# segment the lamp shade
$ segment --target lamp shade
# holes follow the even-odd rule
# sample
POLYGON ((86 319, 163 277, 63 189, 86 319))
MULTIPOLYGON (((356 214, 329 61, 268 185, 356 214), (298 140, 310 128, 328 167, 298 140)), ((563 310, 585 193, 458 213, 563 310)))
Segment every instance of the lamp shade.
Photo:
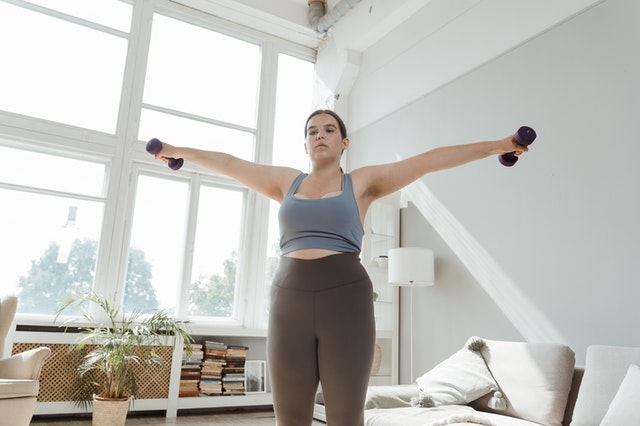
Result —
POLYGON ((406 286, 430 286, 434 285, 434 255, 432 250, 424 248, 408 247, 401 247, 389 250, 388 255, 388 280, 391 285, 406 286))

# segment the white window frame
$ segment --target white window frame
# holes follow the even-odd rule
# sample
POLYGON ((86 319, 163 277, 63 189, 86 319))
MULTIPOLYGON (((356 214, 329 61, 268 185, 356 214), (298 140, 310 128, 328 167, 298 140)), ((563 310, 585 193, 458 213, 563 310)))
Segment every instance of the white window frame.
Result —
MULTIPOLYGON (((104 217, 98 251, 94 286, 96 290, 111 293, 115 290, 122 292, 126 272, 129 237, 136 177, 139 171, 161 173, 171 179, 188 180, 194 185, 201 180, 228 185, 240 185, 226 178, 188 164, 179 172, 167 171, 166 166, 155 161, 144 149, 144 141, 137 140, 148 49, 151 35, 152 16, 156 12, 229 35, 259 45, 261 50, 261 70, 255 133, 255 162, 271 164, 274 130, 278 55, 282 53, 314 62, 316 53, 313 49, 213 16, 211 10, 221 5, 207 4, 208 11, 204 12, 166 0, 133 0, 132 24, 130 35, 111 29, 113 35, 128 38, 128 47, 118 119, 115 134, 108 134, 4 111, 0 111, 0 135, 15 142, 15 146, 24 149, 30 145, 35 146, 34 150, 49 150, 65 156, 103 161, 107 164, 104 217)), ((240 284, 237 294, 239 320, 235 323, 193 324, 193 332, 206 331, 213 325, 219 333, 221 326, 238 327, 257 330, 264 329, 261 305, 266 298, 264 276, 268 226, 269 200, 249 189, 246 200, 246 213, 239 259, 258 260, 239 264, 240 284)), ((189 273, 183 269, 183 282, 179 312, 180 317, 187 314, 189 273)), ((18 315, 21 323, 38 324, 41 320, 31 315, 18 315)), ((90 24, 93 29, 103 30, 102 26, 90 24)), ((18 0, 7 0, 13 4, 25 4, 18 0)), ((64 14, 46 13, 58 17, 64 14)))

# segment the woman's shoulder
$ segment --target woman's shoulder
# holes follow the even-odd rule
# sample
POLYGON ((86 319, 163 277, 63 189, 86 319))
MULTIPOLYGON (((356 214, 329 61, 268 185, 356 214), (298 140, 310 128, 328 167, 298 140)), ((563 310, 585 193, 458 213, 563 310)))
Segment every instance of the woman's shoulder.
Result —
POLYGON ((365 166, 346 173, 349 177, 353 184, 365 185, 374 178, 375 174, 375 166, 365 166))
POLYGON ((391 180, 395 172, 390 164, 366 166, 354 170, 350 172, 354 192, 357 198, 364 201, 371 202, 386 195, 390 192, 388 188, 387 180, 391 180))
POLYGON ((370 188, 373 177, 372 173, 370 166, 360 168, 356 169, 347 173, 346 174, 351 181, 351 184, 357 199, 364 195, 368 193, 370 188))

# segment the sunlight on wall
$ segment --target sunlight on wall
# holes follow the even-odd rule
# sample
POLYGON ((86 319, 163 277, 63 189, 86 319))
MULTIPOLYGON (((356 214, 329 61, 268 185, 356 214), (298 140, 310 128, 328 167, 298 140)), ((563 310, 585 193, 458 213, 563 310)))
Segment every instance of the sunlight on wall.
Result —
POLYGON ((448 210, 420 179, 401 190, 402 203, 409 201, 413 202, 419 211, 438 233, 491 298, 528 342, 547 343, 562 343, 566 344, 566 340, 545 316, 520 290, 516 284, 502 269, 480 244, 448 210))

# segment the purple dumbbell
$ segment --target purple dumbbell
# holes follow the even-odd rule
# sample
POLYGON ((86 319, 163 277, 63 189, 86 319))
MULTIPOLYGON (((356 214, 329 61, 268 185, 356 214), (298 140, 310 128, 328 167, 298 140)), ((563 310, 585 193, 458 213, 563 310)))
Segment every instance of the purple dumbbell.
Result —
MULTIPOLYGON (((522 126, 517 131, 514 136, 515 140, 519 145, 526 146, 530 145, 536 138, 536 132, 530 127, 526 126, 522 126)), ((501 155, 499 158, 500 163, 507 167, 511 167, 517 162, 518 158, 513 152, 501 155)))
MULTIPOLYGON (((146 149, 150 154, 155 155, 162 150, 162 143, 158 138, 153 138, 146 144, 146 149)), ((168 165, 172 170, 177 170, 181 168, 184 162, 183 158, 168 158, 168 165)))

